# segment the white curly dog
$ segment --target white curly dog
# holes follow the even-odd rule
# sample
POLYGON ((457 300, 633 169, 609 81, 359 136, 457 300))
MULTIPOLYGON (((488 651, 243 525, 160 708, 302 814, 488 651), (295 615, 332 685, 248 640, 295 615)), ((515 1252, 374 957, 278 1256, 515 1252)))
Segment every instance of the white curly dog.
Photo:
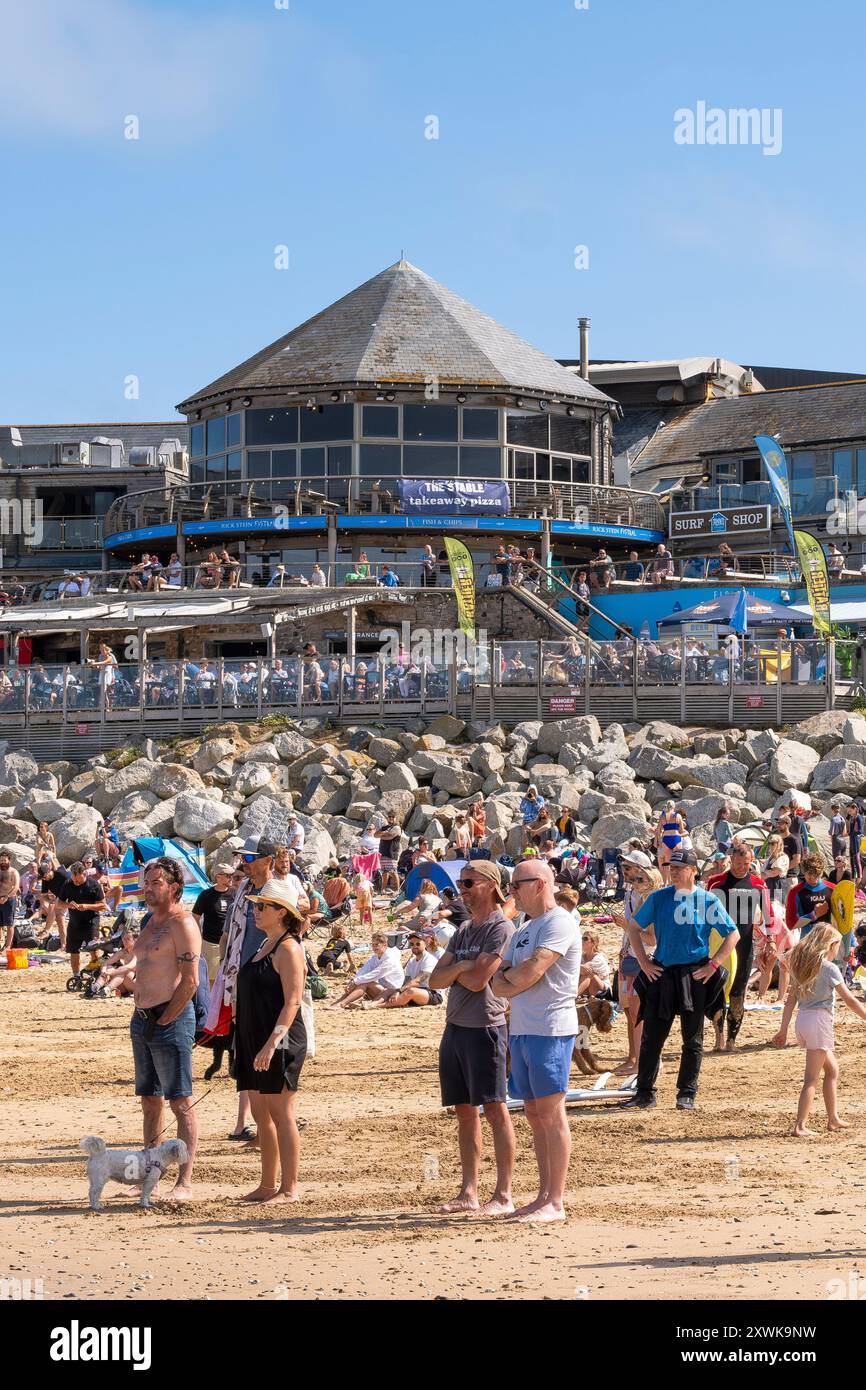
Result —
POLYGON ((89 1155, 86 1165, 89 1182, 89 1199, 91 1208, 96 1211, 102 1211, 102 1191, 109 1180, 141 1187, 140 1206, 150 1207, 152 1191, 173 1161, 182 1164, 188 1161, 188 1151, 185 1143, 179 1139, 167 1141, 156 1147, 137 1151, 131 1150, 108 1149, 104 1141, 96 1136, 86 1136, 80 1142, 80 1148, 89 1155))

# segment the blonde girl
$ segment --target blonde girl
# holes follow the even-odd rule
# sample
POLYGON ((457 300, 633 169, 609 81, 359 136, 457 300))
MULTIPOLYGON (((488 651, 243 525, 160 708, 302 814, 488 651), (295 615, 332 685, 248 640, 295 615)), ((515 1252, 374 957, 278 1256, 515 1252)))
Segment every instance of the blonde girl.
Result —
MULTIPOLYGON (((652 893, 663 886, 662 874, 658 869, 631 863, 625 858, 622 865, 627 884, 627 891, 623 903, 623 917, 614 919, 623 931, 618 970, 618 998, 626 1016, 628 1031, 628 1056, 625 1062, 615 1069, 614 1075, 626 1076, 634 1074, 637 1069, 644 1024, 636 1022, 641 1002, 635 991, 635 982, 640 969, 630 944, 626 927, 628 921, 633 921, 633 913, 652 893)), ((643 935, 647 954, 655 947, 654 935, 651 930, 643 935)))
POLYGON ((363 927, 366 920, 372 928, 373 922, 372 885, 369 879, 362 874, 357 874, 353 882, 356 908, 358 912, 359 926, 363 927))
POLYGON ((816 926, 795 946, 790 959, 790 989, 785 1003, 780 1030, 773 1040, 775 1046, 784 1048, 795 1001, 798 1007, 795 1031, 798 1043, 806 1049, 805 1076, 799 1099, 794 1136, 808 1137, 817 1133, 806 1127, 819 1079, 823 1071, 823 1097, 828 1119, 828 1130, 834 1132, 850 1127, 838 1117, 837 1088, 839 1068, 835 1053, 833 1020, 836 994, 858 1016, 866 1021, 866 1008, 845 986, 841 971, 835 962, 841 940, 841 934, 831 926, 816 926))

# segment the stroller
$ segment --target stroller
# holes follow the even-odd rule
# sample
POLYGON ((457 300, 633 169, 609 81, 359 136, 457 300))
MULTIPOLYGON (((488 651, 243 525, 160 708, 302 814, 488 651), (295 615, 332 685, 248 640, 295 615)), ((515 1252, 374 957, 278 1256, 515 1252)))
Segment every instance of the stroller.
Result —
POLYGON ((97 987, 96 982, 105 958, 121 948, 124 926, 114 932, 113 928, 118 924, 114 923, 110 926, 100 928, 99 936, 82 946, 82 951, 92 953, 89 962, 76 974, 71 975, 66 982, 66 991, 72 993, 81 992, 85 998, 92 999, 107 996, 108 990, 103 987, 97 987))

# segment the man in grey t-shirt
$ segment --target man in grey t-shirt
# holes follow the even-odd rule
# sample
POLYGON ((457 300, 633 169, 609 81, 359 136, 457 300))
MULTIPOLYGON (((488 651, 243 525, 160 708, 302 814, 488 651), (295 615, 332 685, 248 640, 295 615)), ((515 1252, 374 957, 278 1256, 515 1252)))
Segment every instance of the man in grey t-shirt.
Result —
POLYGON ((511 881, 511 891, 525 916, 505 950, 502 969, 491 979, 491 989, 497 997, 511 1002, 509 1045, 511 1058, 510 1094, 523 1099, 526 1116, 531 1126, 539 1173, 539 1192, 535 1199, 514 1213, 521 1220, 539 1222, 564 1220, 563 1197, 572 1145, 564 1105, 577 1029, 576 1000, 581 960, 581 932, 573 915, 555 904, 555 878, 550 866, 536 859, 518 863, 511 881))
POLYGON ((449 991, 445 1027, 438 1055, 442 1103, 456 1107, 462 1178, 458 1196, 440 1209, 446 1213, 510 1214, 514 1210, 511 1191, 515 1149, 514 1132, 507 1106, 506 1063, 507 1037, 505 1001, 494 996, 488 983, 500 966, 513 927, 500 908, 505 898, 499 867, 488 860, 467 862, 458 881, 461 896, 471 918, 455 932, 429 980, 430 988, 449 991), (490 1200, 479 1206, 477 1189, 482 1140, 479 1106, 492 1129, 497 1170, 496 1188, 490 1200))

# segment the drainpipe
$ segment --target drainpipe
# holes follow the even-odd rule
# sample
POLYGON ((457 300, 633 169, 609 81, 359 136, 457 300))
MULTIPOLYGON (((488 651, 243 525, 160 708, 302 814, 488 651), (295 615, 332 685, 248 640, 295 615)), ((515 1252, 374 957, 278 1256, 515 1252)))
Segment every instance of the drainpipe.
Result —
POLYGON ((589 333, 590 319, 582 316, 579 320, 580 346, 580 374, 581 378, 587 381, 589 380, 589 333))

